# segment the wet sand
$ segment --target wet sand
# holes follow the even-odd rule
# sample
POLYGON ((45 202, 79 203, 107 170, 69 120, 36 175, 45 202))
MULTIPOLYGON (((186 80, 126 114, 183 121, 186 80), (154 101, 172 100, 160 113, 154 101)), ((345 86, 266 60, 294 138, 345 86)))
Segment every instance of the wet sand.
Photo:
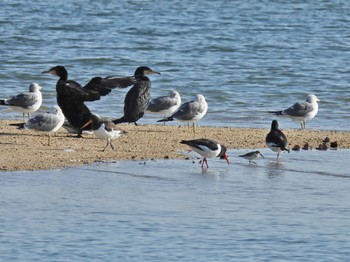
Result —
MULTIPOLYGON (((120 129, 125 130, 126 134, 113 141, 115 152, 109 146, 104 152, 102 151, 106 144, 105 140, 98 139, 91 135, 83 135, 83 138, 78 138, 68 133, 62 128, 52 137, 50 147, 48 143, 48 138, 46 133, 23 130, 19 130, 15 127, 8 125, 17 121, 0 120, 0 143, 1 149, 0 170, 5 171, 28 170, 41 170, 61 168, 86 164, 103 161, 130 160, 136 160, 145 161, 151 159, 171 158, 176 159, 188 159, 188 147, 179 143, 182 139, 209 138, 227 146, 230 154, 234 156, 234 149, 254 149, 265 148, 265 138, 270 129, 215 127, 197 127, 195 135, 186 125, 177 126, 149 125, 120 125, 120 129)), ((296 145, 303 146, 307 141, 314 151, 327 136, 331 141, 337 141, 339 148, 350 148, 350 132, 340 131, 296 130, 283 130, 287 137, 290 149, 296 145)))

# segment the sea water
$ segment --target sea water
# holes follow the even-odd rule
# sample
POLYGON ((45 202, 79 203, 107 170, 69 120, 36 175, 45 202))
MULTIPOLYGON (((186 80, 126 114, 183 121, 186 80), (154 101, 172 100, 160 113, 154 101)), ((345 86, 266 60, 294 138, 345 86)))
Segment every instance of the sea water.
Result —
MULTIPOLYGON (((234 1, 225 0, 213 1, 166 1, 162 0, 150 1, 129 0, 111 1, 22 1, 4 1, 0 2, 0 68, 1 94, 2 98, 27 90, 30 82, 36 82, 43 86, 43 111, 56 103, 55 92, 56 77, 40 73, 56 65, 64 65, 68 70, 70 78, 84 85, 94 76, 132 76, 137 66, 146 65, 163 74, 152 76, 152 97, 166 95, 170 89, 179 90, 183 102, 192 100, 196 94, 201 93, 206 97, 209 106, 208 113, 198 124, 206 126, 259 127, 268 128, 275 116, 269 115, 266 111, 283 109, 299 101, 304 101, 307 94, 314 93, 321 101, 318 115, 306 126, 315 129, 338 130, 349 130, 350 116, 350 99, 348 90, 350 77, 349 60, 350 2, 345 0, 335 1, 234 1)), ((87 104, 93 112, 105 117, 116 118, 123 115, 123 101, 128 89, 116 90, 100 100, 87 104)), ((1 109, 0 119, 20 119, 21 115, 8 109, 1 109)), ((280 128, 300 128, 299 123, 281 119, 280 128)), ((161 116, 146 114, 140 123, 155 123, 161 116)))
POLYGON ((346 261, 350 255, 350 234, 348 228, 350 212, 350 176, 345 163, 350 156, 350 150, 326 151, 301 151, 282 154, 278 163, 274 152, 262 149, 265 159, 257 159, 255 164, 249 164, 247 160, 237 157, 247 150, 229 151, 231 165, 222 160, 209 160, 210 168, 202 170, 196 158, 185 160, 124 161, 112 163, 103 163, 60 170, 29 172, 10 172, 0 173, 0 261, 346 261))

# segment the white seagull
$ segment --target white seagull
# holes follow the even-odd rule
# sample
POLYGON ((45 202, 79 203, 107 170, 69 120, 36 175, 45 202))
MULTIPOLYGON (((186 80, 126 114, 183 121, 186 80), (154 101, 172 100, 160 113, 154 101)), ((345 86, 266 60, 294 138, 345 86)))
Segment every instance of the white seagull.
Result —
POLYGON ((174 113, 180 107, 181 103, 181 98, 179 93, 175 90, 170 90, 168 96, 163 96, 155 98, 150 101, 148 105, 147 111, 151 113, 159 114, 163 114, 165 119, 167 115, 170 115, 174 113))
POLYGON ((306 125, 306 122, 314 118, 316 115, 318 111, 318 103, 316 103, 320 101, 314 94, 308 94, 305 102, 298 102, 286 109, 279 111, 270 111, 268 112, 279 116, 286 117, 290 118, 295 121, 300 121, 301 125, 301 129, 305 129, 306 125))
POLYGON ((179 143, 188 145, 194 151, 202 156, 202 163, 201 167, 203 168, 205 163, 208 169, 208 165, 207 158, 213 158, 218 157, 221 159, 225 159, 229 165, 229 160, 226 152, 227 150, 226 146, 221 145, 214 141, 209 139, 205 139, 204 138, 200 139, 188 140, 183 140, 179 143))
MULTIPOLYGON (((58 105, 56 105, 51 108, 51 112, 40 114, 30 119, 25 123, 24 124, 20 124, 20 128, 31 130, 46 132, 48 132, 48 145, 51 145, 51 133, 55 133, 56 132, 60 129, 63 124, 65 119, 61 109, 58 105)), ((13 125, 17 125, 19 124, 15 124, 13 125)))
POLYGON ((0 105, 3 105, 8 106, 13 109, 13 110, 18 111, 23 113, 23 120, 24 122, 25 113, 29 114, 28 115, 28 120, 30 116, 30 113, 37 111, 40 107, 42 103, 42 94, 40 90, 42 90, 42 88, 39 84, 35 83, 31 83, 29 87, 29 92, 24 93, 20 93, 14 96, 9 97, 5 99, 0 100, 0 105))
POLYGON ((182 104, 180 108, 172 115, 166 118, 157 121, 157 122, 168 121, 172 121, 175 119, 182 122, 192 122, 193 124, 193 132, 195 132, 195 122, 203 118, 205 114, 206 114, 208 109, 208 105, 206 101, 204 96, 201 94, 197 94, 193 100, 189 102, 182 104))

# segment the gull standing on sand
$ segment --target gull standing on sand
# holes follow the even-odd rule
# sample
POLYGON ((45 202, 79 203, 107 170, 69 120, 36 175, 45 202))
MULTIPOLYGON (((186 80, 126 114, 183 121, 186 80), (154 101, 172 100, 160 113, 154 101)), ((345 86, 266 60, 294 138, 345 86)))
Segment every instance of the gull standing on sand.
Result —
POLYGON ((112 143, 112 140, 117 138, 122 134, 126 132, 121 130, 117 127, 117 125, 110 121, 101 119, 98 115, 94 114, 92 114, 91 118, 82 128, 91 124, 91 129, 96 137, 102 139, 106 139, 107 143, 105 147, 102 151, 105 151, 108 146, 110 145, 113 151, 115 149, 112 143))
POLYGON ((280 152, 285 151, 287 151, 289 154, 290 150, 286 147, 287 145, 287 139, 283 132, 282 131, 278 129, 278 124, 277 120, 273 120, 271 125, 271 129, 269 133, 267 134, 266 139, 266 144, 272 151, 277 152, 277 159, 276 159, 278 162, 280 152))
POLYGON ((42 88, 39 84, 35 83, 31 83, 29 87, 29 92, 24 93, 20 93, 15 96, 12 96, 6 99, 0 100, 0 105, 3 105, 8 106, 13 109, 13 110, 18 111, 23 113, 23 121, 25 121, 25 113, 29 114, 28 115, 28 120, 30 117, 30 113, 37 111, 40 107, 42 103, 42 94, 40 90, 42 90, 42 88))
POLYGON ((155 98, 150 101, 148 105, 147 111, 152 113, 159 114, 163 114, 165 119, 167 115, 170 115, 174 113, 180 107, 181 103, 181 98, 179 93, 175 90, 170 90, 168 96, 163 96, 155 98))
POLYGON ((202 156, 202 163, 201 167, 203 168, 205 163, 208 169, 208 165, 207 158, 213 158, 218 157, 221 159, 225 159, 229 165, 229 163, 230 163, 226 152, 227 148, 224 146, 212 140, 203 138, 201 139, 187 140, 183 140, 179 143, 188 145, 191 149, 202 156))
POLYGON ((290 118, 295 121, 300 121, 301 125, 301 129, 305 129, 306 125, 306 122, 314 118, 316 115, 318 111, 318 103, 316 103, 320 101, 314 94, 308 94, 305 102, 298 102, 286 109, 279 111, 270 111, 268 112, 279 116, 286 117, 290 118))
POLYGON ((22 124, 10 124, 13 125, 19 125, 21 130, 22 129, 33 130, 37 131, 48 132, 48 145, 51 145, 51 133, 56 133, 63 124, 65 119, 61 109, 58 105, 56 105, 51 108, 51 112, 46 113, 37 115, 34 117, 28 120, 26 123, 22 124))
POLYGON ((180 108, 172 115, 166 118, 157 121, 157 122, 168 121, 172 121, 175 119, 179 121, 186 122, 192 122, 193 126, 193 131, 195 134, 195 122, 203 118, 205 114, 206 114, 208 109, 208 105, 206 101, 204 96, 201 94, 197 94, 193 100, 189 102, 182 104, 180 108))
POLYGON ((243 155, 239 155, 239 157, 241 157, 245 159, 249 160, 249 164, 252 163, 256 164, 256 162, 252 161, 258 158, 260 155, 263 159, 265 157, 259 152, 261 151, 252 151, 254 152, 250 152, 243 155))

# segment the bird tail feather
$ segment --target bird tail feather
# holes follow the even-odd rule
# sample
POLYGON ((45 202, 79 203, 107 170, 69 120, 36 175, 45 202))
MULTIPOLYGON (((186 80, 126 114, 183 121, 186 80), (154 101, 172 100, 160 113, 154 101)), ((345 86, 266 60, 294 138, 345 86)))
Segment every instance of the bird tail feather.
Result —
POLYGON ((284 150, 282 151, 288 151, 286 152, 290 153, 290 149, 289 149, 285 147, 284 147, 280 149, 284 150))
POLYGON ((167 117, 163 119, 156 121, 158 122, 162 122, 173 121, 174 120, 173 116, 168 116, 170 117, 167 117))
POLYGON ((23 129, 25 124, 26 123, 12 123, 8 125, 13 126, 19 127, 17 128, 19 129, 23 129))
POLYGON ((124 116, 122 117, 111 121, 115 124, 119 124, 124 122, 128 122, 124 119, 126 118, 124 116))
POLYGON ((267 112, 273 114, 277 116, 281 116, 282 115, 282 111, 269 111, 267 112))

